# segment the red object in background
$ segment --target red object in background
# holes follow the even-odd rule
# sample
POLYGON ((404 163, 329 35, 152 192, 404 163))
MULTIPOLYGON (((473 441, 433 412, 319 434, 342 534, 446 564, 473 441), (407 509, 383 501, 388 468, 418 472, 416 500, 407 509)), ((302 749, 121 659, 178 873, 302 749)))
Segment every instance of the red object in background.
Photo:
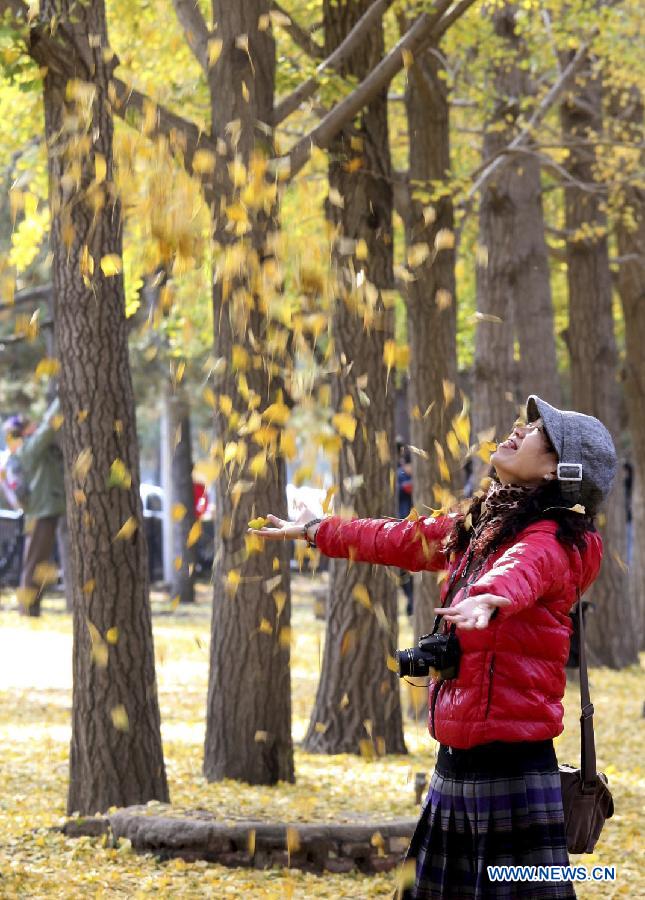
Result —
POLYGON ((194 513, 199 519, 204 515, 208 507, 208 497, 205 484, 198 482, 193 482, 194 513))

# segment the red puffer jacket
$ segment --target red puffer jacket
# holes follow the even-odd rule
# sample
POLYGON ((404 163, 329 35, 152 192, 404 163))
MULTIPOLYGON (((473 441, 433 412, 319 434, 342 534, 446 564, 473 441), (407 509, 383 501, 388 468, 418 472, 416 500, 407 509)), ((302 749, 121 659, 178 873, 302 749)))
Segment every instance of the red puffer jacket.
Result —
MULTIPOLYGON (((552 738, 563 732, 563 698, 566 680, 564 668, 568 656, 571 625, 569 614, 579 588, 582 594, 598 575, 602 554, 602 541, 597 533, 588 533, 585 551, 563 546, 556 538, 557 524, 549 519, 533 523, 517 535, 514 541, 470 566, 477 575, 469 590, 469 597, 488 592, 508 598, 512 605, 500 608, 485 630, 456 629, 462 651, 458 678, 430 686, 430 733, 441 743, 461 749, 493 741, 538 741, 552 738)), ((442 544, 454 525, 454 516, 415 520, 343 520, 334 516, 323 521, 317 532, 317 546, 327 556, 395 566, 411 571, 449 569, 449 578, 443 582, 442 599, 452 575, 465 562, 462 554, 449 564, 442 544)), ((463 591, 458 592, 453 602, 463 597, 463 591)))

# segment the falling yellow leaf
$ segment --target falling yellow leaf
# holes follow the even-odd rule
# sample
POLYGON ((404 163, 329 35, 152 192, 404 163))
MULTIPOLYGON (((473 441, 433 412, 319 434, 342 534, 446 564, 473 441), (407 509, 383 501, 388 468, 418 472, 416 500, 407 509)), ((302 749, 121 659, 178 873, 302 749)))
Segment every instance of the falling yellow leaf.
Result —
POLYGON ((95 180, 97 183, 101 183, 105 180, 107 173, 107 165, 105 157, 99 153, 95 153, 95 180))
POLYGON ((130 516, 119 530, 115 536, 113 541, 127 540, 131 538, 136 531, 138 524, 135 516, 130 516))
POLYGON ((129 729, 129 721, 126 709, 121 703, 111 710, 111 716, 112 722, 115 728, 120 731, 127 732, 129 729))
POLYGON ((106 668, 108 664, 109 652, 108 648, 99 631, 93 623, 88 620, 87 625, 90 636, 91 644, 91 652, 94 663, 100 668, 106 668))
POLYGON ((364 584, 356 584, 352 592, 353 598, 366 609, 370 610, 372 609, 372 605, 368 590, 364 584))
POLYGON ((455 245, 455 237, 454 232, 449 229, 443 228, 438 231, 435 237, 435 249, 437 252, 442 250, 453 249, 455 245))
POLYGON ((85 448, 79 455, 73 465, 73 475, 82 483, 86 478, 92 465, 93 459, 93 454, 91 448, 85 448))
POLYGON ((197 519, 193 524, 190 529, 187 538, 186 542, 186 546, 189 548, 195 545, 198 541, 201 535, 202 529, 201 520, 197 519))
POLYGON ((331 486, 327 489, 322 505, 323 514, 327 515, 331 507, 332 501, 334 496, 339 490, 337 486, 331 486))
POLYGON ((222 39, 216 38, 210 38, 207 45, 208 60, 209 68, 215 65, 221 54, 223 43, 222 39))
POLYGON ((340 650, 341 656, 345 656, 349 652, 355 647, 357 634, 355 628, 349 628, 344 633, 342 637, 340 650))
POLYGON ((101 269, 105 277, 112 277, 123 271, 123 265, 121 257, 116 254, 109 254, 102 257, 100 263, 101 269))
POLYGON ((238 588, 241 581, 241 576, 239 570, 235 569, 231 569, 227 574, 225 581, 225 589, 229 596, 234 596, 238 588))
POLYGON ((418 243, 410 246, 407 252, 407 263, 410 268, 416 268, 422 265, 430 255, 430 249, 427 243, 418 243))
POLYGON ((414 61, 414 56, 411 50, 407 48, 402 48, 401 52, 403 63, 404 68, 407 70, 413 65, 414 61))
POLYGON ((117 627, 111 627, 106 633, 106 641, 110 644, 115 645, 118 641, 119 635, 119 631, 117 627))
POLYGON ((192 169, 197 175, 210 174, 215 170, 216 161, 215 156, 211 151, 200 149, 194 153, 192 164, 192 169))
POLYGON ((108 478, 108 487, 117 487, 128 490, 131 487, 132 479, 130 474, 124 462, 120 459, 115 459, 111 466, 108 478))
POLYGON ((173 504, 171 514, 174 522, 178 522, 182 521, 185 517, 187 513, 187 509, 185 505, 180 502, 173 504))
POLYGON ((38 363, 34 374, 38 377, 55 377, 60 370, 60 363, 58 359, 54 358, 43 358, 38 363))
POLYGON ((299 834, 296 828, 292 826, 288 826, 286 830, 286 841, 288 854, 295 853, 299 850, 301 844, 299 834))
POLYGON ((354 440, 357 423, 356 419, 350 413, 337 413, 332 416, 332 424, 338 433, 347 440, 351 442, 354 440))

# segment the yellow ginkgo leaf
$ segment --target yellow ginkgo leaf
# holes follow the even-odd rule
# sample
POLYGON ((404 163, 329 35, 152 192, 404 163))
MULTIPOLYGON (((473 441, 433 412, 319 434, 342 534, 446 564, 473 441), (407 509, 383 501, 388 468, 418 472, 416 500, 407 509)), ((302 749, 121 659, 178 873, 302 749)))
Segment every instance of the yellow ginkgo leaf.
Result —
POLYGON ((368 590, 364 584, 356 584, 352 592, 352 595, 355 600, 368 610, 371 610, 372 605, 368 590))
POLYGON ((354 440, 357 424, 356 419, 350 413, 343 412, 332 415, 332 425, 340 435, 350 442, 354 440))
POLYGON ((101 183, 105 180, 107 173, 107 165, 105 156, 99 153, 95 153, 95 180, 97 183, 101 183))
POLYGON ((121 703, 111 710, 111 716, 112 722, 115 728, 120 731, 127 732, 129 728, 129 721, 126 709, 121 703))
POLYGON ((136 531, 138 524, 135 516, 130 516, 119 530, 115 536, 113 541, 127 540, 131 538, 136 531))
POLYGON ((185 505, 181 503, 175 503, 172 507, 171 515, 174 522, 179 522, 183 520, 187 512, 187 509, 185 505))
POLYGON ((209 67, 214 66, 221 54, 223 43, 222 39, 216 38, 211 38, 208 42, 207 48, 208 56, 208 61, 209 67))
POLYGON ((201 522, 198 518, 192 526, 188 534, 186 542, 186 546, 189 548, 196 544, 200 537, 202 529, 201 522))
POLYGON ((109 254, 102 257, 100 263, 101 269, 105 277, 111 277, 122 272, 123 266, 122 260, 120 256, 116 254, 109 254))
POLYGON ((268 519, 261 517, 257 517, 250 520, 248 523, 249 528, 255 529, 259 529, 264 527, 267 523, 268 519))

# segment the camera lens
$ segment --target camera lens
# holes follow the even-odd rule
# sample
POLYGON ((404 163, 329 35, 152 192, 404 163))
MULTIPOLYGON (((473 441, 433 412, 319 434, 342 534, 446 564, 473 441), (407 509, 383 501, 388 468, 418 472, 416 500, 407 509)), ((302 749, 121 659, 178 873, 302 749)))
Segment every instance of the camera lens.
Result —
POLYGON ((430 666, 427 657, 417 648, 411 648, 397 651, 395 655, 398 667, 398 673, 401 678, 406 676, 417 677, 423 677, 429 675, 430 666))

